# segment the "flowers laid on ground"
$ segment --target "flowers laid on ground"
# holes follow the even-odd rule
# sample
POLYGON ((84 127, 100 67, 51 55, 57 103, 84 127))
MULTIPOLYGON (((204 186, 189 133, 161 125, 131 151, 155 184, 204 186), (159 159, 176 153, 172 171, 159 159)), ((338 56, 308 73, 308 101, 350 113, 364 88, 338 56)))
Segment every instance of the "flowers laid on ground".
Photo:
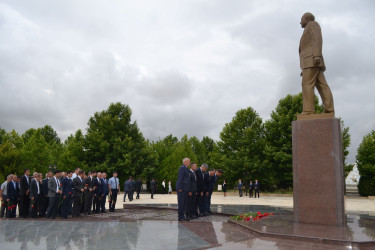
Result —
POLYGON ((263 213, 263 214, 260 212, 250 212, 246 213, 243 213, 239 215, 235 215, 231 217, 232 219, 236 220, 249 221, 253 221, 258 220, 264 217, 270 216, 271 215, 275 215, 272 213, 263 213))

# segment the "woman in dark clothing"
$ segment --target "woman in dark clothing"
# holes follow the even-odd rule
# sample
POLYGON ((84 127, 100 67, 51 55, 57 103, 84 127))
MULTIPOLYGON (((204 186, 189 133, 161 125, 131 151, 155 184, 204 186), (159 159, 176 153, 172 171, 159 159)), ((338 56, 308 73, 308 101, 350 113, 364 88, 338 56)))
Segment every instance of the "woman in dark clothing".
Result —
POLYGON ((226 181, 224 180, 222 185, 222 189, 224 193, 224 197, 226 197, 227 187, 226 181))

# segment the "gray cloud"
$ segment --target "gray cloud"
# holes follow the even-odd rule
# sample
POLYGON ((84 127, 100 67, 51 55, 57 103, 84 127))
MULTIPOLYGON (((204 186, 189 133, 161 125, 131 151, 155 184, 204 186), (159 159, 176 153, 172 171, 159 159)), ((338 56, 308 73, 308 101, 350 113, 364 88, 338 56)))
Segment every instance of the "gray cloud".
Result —
POLYGON ((375 128, 373 94, 375 77, 373 56, 374 52, 375 31, 370 28, 375 19, 372 13, 375 5, 372 1, 258 1, 117 1, 109 3, 98 1, 72 1, 56 2, 44 0, 34 1, 5 0, 0 5, 0 126, 8 130, 15 129, 21 133, 32 127, 38 127, 48 124, 52 125, 63 139, 78 129, 85 129, 88 119, 96 112, 107 108, 110 103, 119 101, 127 104, 133 109, 133 119, 137 121, 146 138, 153 139, 161 138, 171 133, 179 137, 186 133, 190 136, 219 138, 219 134, 225 123, 230 122, 236 111, 251 105, 265 121, 280 99, 289 93, 295 94, 301 91, 298 52, 299 39, 302 32, 299 22, 301 15, 307 11, 313 12, 322 27, 324 42, 323 52, 327 66, 326 77, 333 91, 337 113, 350 128, 352 139, 349 158, 353 163, 357 148, 363 136, 375 128))

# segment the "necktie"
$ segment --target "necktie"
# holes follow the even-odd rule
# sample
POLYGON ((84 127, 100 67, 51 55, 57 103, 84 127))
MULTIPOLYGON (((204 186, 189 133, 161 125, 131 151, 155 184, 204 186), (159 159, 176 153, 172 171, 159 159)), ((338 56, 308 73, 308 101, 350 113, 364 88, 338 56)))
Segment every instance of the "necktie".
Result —
POLYGON ((39 185, 38 181, 35 180, 35 181, 37 185, 37 190, 38 190, 37 192, 38 196, 40 192, 39 189, 39 185))

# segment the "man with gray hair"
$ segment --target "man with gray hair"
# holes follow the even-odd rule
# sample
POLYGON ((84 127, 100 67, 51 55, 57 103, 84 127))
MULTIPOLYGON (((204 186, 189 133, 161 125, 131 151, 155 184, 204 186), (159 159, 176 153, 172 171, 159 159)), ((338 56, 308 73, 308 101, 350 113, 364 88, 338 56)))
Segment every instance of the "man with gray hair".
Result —
POLYGON ((190 186, 190 171, 188 168, 190 165, 190 159, 188 158, 184 158, 183 161, 183 165, 179 168, 178 173, 177 187, 178 209, 178 221, 189 221, 189 218, 185 218, 185 214, 187 206, 187 197, 190 186))
POLYGON ((12 177, 12 174, 8 175, 6 180, 1 186, 0 194, 1 202, 1 207, 0 218, 3 218, 5 215, 5 211, 7 200, 7 184, 11 181, 12 177))

